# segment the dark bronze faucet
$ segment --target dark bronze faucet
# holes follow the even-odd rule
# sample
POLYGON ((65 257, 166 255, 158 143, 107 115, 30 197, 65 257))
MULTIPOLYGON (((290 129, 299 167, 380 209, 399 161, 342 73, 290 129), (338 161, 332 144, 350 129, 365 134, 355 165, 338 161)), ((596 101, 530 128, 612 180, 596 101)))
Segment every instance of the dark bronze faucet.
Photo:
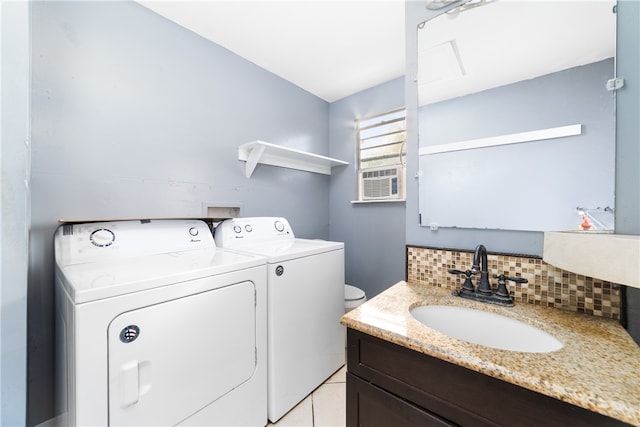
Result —
POLYGON ((492 295, 492 289, 488 277, 488 268, 487 253, 486 249, 484 245, 481 244, 476 247, 474 255, 473 264, 471 271, 474 274, 480 273, 480 278, 478 283, 478 287, 477 291, 483 295, 492 295))
POLYGON ((454 269, 449 269, 448 272, 452 274, 465 274, 465 281, 461 289, 452 291, 452 295, 474 300, 506 306, 514 306, 514 299, 509 293, 506 284, 506 280, 522 283, 527 283, 527 279, 520 277, 509 277, 503 274, 499 275, 494 274, 494 278, 498 278, 498 286, 496 292, 494 293, 488 277, 489 275, 488 269, 487 252, 485 246, 480 243, 475 250, 472 268, 465 271, 454 269), (479 273, 480 277, 477 289, 473 284, 471 277, 479 273))

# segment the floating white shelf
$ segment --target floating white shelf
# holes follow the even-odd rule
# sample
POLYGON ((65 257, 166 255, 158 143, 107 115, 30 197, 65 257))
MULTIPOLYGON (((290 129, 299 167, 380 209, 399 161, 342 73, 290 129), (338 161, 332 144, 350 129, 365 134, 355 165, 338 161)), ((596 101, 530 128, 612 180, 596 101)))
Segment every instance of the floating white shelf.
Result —
POLYGON ((331 174, 331 167, 346 165, 350 163, 339 160, 315 154, 280 146, 262 141, 253 141, 239 146, 238 151, 238 159, 246 162, 245 175, 249 179, 258 163, 262 164, 306 171, 329 175, 331 174))

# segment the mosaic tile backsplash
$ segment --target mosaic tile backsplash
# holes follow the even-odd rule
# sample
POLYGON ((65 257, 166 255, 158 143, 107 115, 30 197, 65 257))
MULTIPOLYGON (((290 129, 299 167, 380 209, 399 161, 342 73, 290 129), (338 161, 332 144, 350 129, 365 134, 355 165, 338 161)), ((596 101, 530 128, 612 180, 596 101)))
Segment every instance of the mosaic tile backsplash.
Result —
MULTIPOLYGON (((494 254, 488 253, 488 266, 490 281, 494 287, 498 280, 493 278, 494 273, 526 278, 528 283, 515 283, 508 281, 507 285, 516 302, 532 304, 556 308, 619 320, 621 311, 621 285, 573 273, 551 266, 537 256, 494 254)), ((459 289, 464 281, 464 275, 456 275, 448 273, 448 269, 469 270, 473 263, 473 251, 441 249, 407 246, 407 280, 411 282, 454 290, 459 289)))

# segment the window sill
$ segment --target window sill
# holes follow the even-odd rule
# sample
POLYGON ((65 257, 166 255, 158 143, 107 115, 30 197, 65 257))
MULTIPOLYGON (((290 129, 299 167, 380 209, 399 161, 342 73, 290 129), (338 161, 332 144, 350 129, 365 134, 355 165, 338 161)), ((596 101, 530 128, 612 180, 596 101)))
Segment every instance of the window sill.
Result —
POLYGON ((385 200, 354 200, 350 202, 353 204, 370 204, 389 203, 403 203, 407 200, 403 199, 387 199, 385 200))

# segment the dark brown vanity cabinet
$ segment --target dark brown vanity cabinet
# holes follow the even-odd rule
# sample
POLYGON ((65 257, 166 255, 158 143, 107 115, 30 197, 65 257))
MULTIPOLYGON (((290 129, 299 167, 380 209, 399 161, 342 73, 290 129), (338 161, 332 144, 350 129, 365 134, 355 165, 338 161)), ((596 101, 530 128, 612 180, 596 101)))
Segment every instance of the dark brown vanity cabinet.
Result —
POLYGON ((619 421, 459 366, 397 345, 352 329, 348 329, 347 368, 347 404, 346 427, 459 426, 479 427, 484 426, 598 426, 620 426, 629 425, 619 421))

